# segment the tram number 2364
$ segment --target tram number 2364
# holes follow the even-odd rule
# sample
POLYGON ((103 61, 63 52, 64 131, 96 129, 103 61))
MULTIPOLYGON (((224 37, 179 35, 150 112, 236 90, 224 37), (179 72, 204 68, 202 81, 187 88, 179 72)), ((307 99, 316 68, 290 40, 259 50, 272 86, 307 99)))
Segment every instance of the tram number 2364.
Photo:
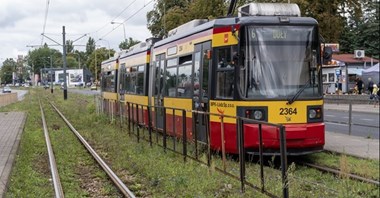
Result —
POLYGON ((296 115, 297 113, 297 108, 280 108, 280 110, 279 114, 282 115, 296 115))

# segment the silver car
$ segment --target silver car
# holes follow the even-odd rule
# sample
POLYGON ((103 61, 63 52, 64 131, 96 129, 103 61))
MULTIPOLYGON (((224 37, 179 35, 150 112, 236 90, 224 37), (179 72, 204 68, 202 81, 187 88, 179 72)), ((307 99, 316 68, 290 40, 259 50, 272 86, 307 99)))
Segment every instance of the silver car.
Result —
POLYGON ((11 88, 9 86, 5 86, 2 91, 2 93, 11 93, 11 88))

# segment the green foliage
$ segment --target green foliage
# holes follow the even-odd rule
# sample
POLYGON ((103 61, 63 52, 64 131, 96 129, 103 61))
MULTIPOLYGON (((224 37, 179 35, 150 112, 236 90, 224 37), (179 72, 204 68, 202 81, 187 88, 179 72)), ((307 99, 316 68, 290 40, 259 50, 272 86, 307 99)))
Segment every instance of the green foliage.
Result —
MULTIPOLYGON (((350 53, 357 49, 362 49, 366 50, 366 55, 378 58, 380 53, 379 46, 379 6, 380 2, 375 0, 334 0, 326 1, 304 0, 292 0, 289 2, 298 4, 300 8, 302 16, 313 17, 318 21, 320 29, 320 33, 324 38, 326 43, 340 43, 341 52, 350 53)), ((230 1, 216 0, 205 1, 201 0, 186 1, 184 0, 158 0, 154 9, 147 14, 148 22, 148 28, 153 36, 160 37, 166 36, 169 30, 173 29, 185 23, 194 19, 210 19, 225 16, 230 1)), ((265 3, 287 3, 289 0, 244 0, 236 2, 238 7, 251 2, 265 3)), ((238 14, 235 10, 235 16, 238 14)))
POLYGON ((74 49, 73 41, 69 40, 66 40, 66 53, 71 53, 75 50, 74 49))
POLYGON ((92 74, 96 74, 97 76, 96 80, 97 79, 99 79, 99 75, 101 71, 101 62, 110 58, 108 57, 114 54, 114 52, 113 50, 109 51, 110 50, 104 47, 103 47, 93 51, 93 52, 88 58, 86 63, 88 68, 92 74))
POLYGON ((61 52, 55 49, 50 48, 46 45, 42 47, 32 50, 34 51, 29 51, 28 55, 27 64, 32 67, 32 69, 33 73, 40 74, 41 68, 48 67, 50 67, 50 61, 46 59, 51 57, 52 61, 52 66, 53 68, 57 68, 62 67, 62 56, 61 52))
POLYGON ((91 37, 90 36, 86 45, 86 54, 88 58, 91 54, 92 54, 95 49, 95 40, 91 37))
POLYGON ((0 72, 0 77, 1 81, 0 83, 11 83, 12 81, 12 76, 14 71, 15 71, 17 63, 11 58, 10 59, 6 59, 3 63, 3 67, 2 65, 0 72))
POLYGON ((125 50, 128 49, 134 45, 138 43, 140 43, 140 41, 132 39, 130 36, 129 39, 126 40, 121 42, 119 45, 119 47, 121 50, 125 50))
POLYGON ((207 1, 201 0, 188 1, 184 0, 179 0, 175 1, 171 0, 159 0, 156 4, 155 9, 147 13, 148 24, 148 28, 151 32, 154 37, 160 37, 167 36, 168 32, 169 31, 185 23, 194 19, 212 19, 224 16, 226 13, 227 6, 224 0, 211 0, 207 1))

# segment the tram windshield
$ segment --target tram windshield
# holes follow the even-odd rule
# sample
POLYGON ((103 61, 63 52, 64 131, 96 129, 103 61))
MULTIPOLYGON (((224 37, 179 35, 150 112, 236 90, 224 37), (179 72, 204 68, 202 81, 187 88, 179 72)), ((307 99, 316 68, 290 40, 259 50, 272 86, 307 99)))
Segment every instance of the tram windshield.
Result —
POLYGON ((240 87, 243 97, 250 99, 266 99, 275 98, 279 99, 283 98, 293 102, 296 98, 313 98, 321 96, 321 91, 319 79, 319 69, 317 69, 317 52, 318 42, 315 42, 316 36, 315 27, 307 26, 249 26, 246 30, 242 47, 244 58, 244 64, 240 69, 240 87))

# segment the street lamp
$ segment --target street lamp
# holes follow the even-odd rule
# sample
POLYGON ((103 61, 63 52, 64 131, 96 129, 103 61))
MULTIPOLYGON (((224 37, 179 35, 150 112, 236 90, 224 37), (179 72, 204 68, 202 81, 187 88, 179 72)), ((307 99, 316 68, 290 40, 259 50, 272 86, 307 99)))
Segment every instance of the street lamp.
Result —
POLYGON ((124 23, 116 22, 112 21, 111 24, 119 24, 123 25, 124 35, 124 41, 126 41, 126 34, 125 27, 124 23))
POLYGON ((74 54, 78 55, 78 68, 81 69, 81 63, 80 58, 80 54, 73 52, 75 53, 71 53, 74 54))
MULTIPOLYGON (((52 94, 53 92, 53 79, 52 72, 53 74, 52 69, 52 57, 50 56, 48 57, 44 57, 42 58, 49 59, 50 61, 50 69, 48 73, 49 75, 50 73, 50 89, 52 94)), ((44 66, 45 68, 45 64, 44 62, 44 66)))
POLYGON ((108 44, 108 58, 110 58, 110 45, 109 41, 101 38, 98 40, 106 41, 108 44))

